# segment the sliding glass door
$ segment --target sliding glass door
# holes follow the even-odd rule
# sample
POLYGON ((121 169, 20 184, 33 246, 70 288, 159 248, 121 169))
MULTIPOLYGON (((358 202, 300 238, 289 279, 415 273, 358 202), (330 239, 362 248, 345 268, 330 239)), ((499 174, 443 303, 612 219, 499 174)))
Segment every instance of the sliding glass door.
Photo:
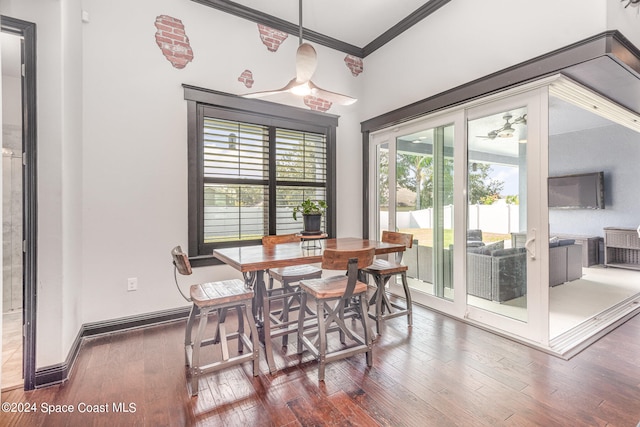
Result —
POLYGON ((527 234, 527 106, 518 107, 468 120, 468 157, 467 179, 468 185, 467 258, 467 299, 469 305, 525 322, 527 321, 527 257, 525 245, 527 234))
POLYGON ((548 149, 540 131, 542 121, 540 112, 541 98, 547 94, 544 90, 529 93, 467 109, 467 190, 466 270, 467 318, 521 337, 538 341, 547 339, 545 313, 549 305, 542 302, 542 292, 549 279, 542 280, 548 268, 539 261, 547 256, 540 251, 547 250, 539 243, 547 240, 548 216, 546 203, 539 203, 545 194, 546 170, 541 161, 548 149))
MULTIPOLYGON (((461 170, 456 172, 455 147, 462 143, 461 134, 456 135, 456 128, 462 128, 462 114, 457 114, 406 126, 401 130, 385 132, 372 137, 371 164, 376 166, 372 169, 371 181, 376 183, 375 197, 371 209, 376 212, 374 226, 371 234, 377 238, 383 230, 393 230, 413 234, 413 246, 404 253, 403 260, 408 267, 408 278, 414 300, 432 305, 435 298, 437 304, 452 305, 455 299, 453 250, 455 237, 455 179, 457 175, 462 178, 462 164, 458 166, 461 170)), ((395 290, 395 284, 391 283, 391 291, 395 290)))
MULTIPOLYGON (((548 304, 532 305, 531 301, 544 302, 541 284, 549 269, 538 260, 547 256, 538 239, 547 240, 547 203, 541 204, 542 184, 546 182, 546 170, 540 156, 546 156, 546 140, 542 142, 540 128, 544 126, 540 112, 541 98, 547 95, 543 89, 429 118, 371 135, 370 182, 375 183, 375 191, 369 209, 375 219, 369 235, 379 239, 382 230, 394 230, 413 234, 413 247, 405 252, 403 261, 408 267, 408 277, 414 301, 458 317, 528 339, 545 340, 548 304)), ((392 282, 389 290, 401 294, 392 282)))

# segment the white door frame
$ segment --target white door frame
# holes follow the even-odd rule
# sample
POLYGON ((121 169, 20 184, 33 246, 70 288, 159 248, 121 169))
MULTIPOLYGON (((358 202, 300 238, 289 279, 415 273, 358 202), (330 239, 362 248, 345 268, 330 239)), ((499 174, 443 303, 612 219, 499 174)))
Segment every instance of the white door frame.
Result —
MULTIPOLYGON (((370 164, 377 164, 377 146, 388 142, 389 152, 389 183, 395 182, 395 140, 397 136, 445 125, 454 124, 454 230, 465 230, 454 234, 454 264, 453 275, 454 297, 453 301, 418 292, 412 294, 414 301, 439 311, 517 338, 548 347, 549 331, 548 244, 541 244, 548 241, 548 208, 545 202, 547 195, 546 183, 548 174, 548 84, 559 77, 555 76, 494 95, 460 106, 411 121, 404 124, 372 133, 370 137, 370 164), (527 191, 527 238, 532 240, 530 246, 536 257, 528 256, 527 280, 528 284, 527 296, 528 306, 527 322, 523 322, 467 305, 466 277, 467 181, 467 120, 527 105, 528 112, 527 191)), ((372 238, 379 237, 379 210, 377 206, 378 169, 372 166, 368 182, 372 183, 369 211, 373 213, 369 231, 372 238)), ((395 229, 395 215, 392 215, 396 196, 390 190, 389 199, 389 229, 395 229)), ((391 285, 390 291, 398 294, 399 288, 391 285)))
POLYGON ((506 334, 547 346, 549 337, 548 318, 549 303, 548 270, 548 210, 546 201, 547 193, 546 185, 548 173, 548 89, 543 87, 467 109, 467 121, 521 107, 527 107, 527 184, 526 201, 519 200, 527 203, 527 238, 529 249, 527 255, 527 321, 521 321, 469 305, 467 307, 466 319, 500 331, 506 334))
MULTIPOLYGON (((379 146, 386 143, 389 149, 389 183, 395 182, 396 148, 396 137, 438 127, 454 125, 454 206, 460 206, 466 203, 466 193, 464 192, 465 166, 458 158, 459 154, 464 152, 464 111, 459 109, 432 115, 389 129, 373 133, 370 138, 371 147, 369 160, 372 165, 377 165, 377 150, 379 146)), ((465 294, 460 288, 463 284, 463 273, 454 267, 454 300, 449 300, 420 292, 412 291, 412 298, 415 302, 460 318, 464 317, 465 309, 465 294)), ((379 209, 377 205, 378 183, 378 173, 375 167, 371 167, 369 181, 376 184, 371 186, 374 197, 370 197, 369 212, 372 212, 369 234, 373 238, 379 238, 379 209)), ((466 244, 466 226, 459 228, 459 224, 465 224, 466 218, 466 210, 454 209, 454 229, 465 230, 465 233, 454 233, 454 259, 460 259, 464 252, 463 248, 466 244)), ((389 190, 389 221, 387 225, 390 230, 395 230, 396 223, 395 212, 396 201, 395 192, 389 190)), ((403 295, 402 286, 390 282, 390 289, 394 294, 403 295)))

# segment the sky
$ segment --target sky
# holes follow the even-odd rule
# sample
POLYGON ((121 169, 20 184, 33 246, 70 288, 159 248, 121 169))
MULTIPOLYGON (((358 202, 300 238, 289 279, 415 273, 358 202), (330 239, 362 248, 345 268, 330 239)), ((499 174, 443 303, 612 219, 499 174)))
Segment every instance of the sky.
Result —
POLYGON ((519 182, 518 169, 517 167, 511 167, 492 164, 491 166, 492 172, 490 173, 490 177, 504 182, 503 192, 502 190, 501 196, 513 195, 517 195, 518 193, 519 182))

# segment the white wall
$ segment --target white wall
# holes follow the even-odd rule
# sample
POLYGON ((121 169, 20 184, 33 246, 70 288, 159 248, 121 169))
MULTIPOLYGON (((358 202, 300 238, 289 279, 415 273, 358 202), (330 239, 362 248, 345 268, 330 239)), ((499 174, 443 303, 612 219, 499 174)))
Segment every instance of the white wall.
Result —
MULTIPOLYGON (((63 143, 61 158, 62 188, 62 251, 63 255, 62 264, 62 320, 61 337, 64 356, 77 335, 80 325, 84 322, 82 310, 83 305, 82 296, 84 291, 82 277, 83 256, 84 250, 82 238, 83 229, 77 225, 82 224, 83 209, 82 200, 83 141, 82 132, 83 127, 82 82, 83 73, 82 62, 82 24, 79 14, 81 0, 62 1, 60 14, 62 46, 62 97, 61 101, 62 119, 62 139, 63 143)), ((45 212, 39 211, 41 217, 45 212)))
POLYGON ((551 234, 572 234, 604 237, 603 227, 620 227, 637 228, 640 223, 638 215, 640 211, 640 191, 637 187, 638 175, 638 164, 640 160, 640 133, 616 124, 599 128, 550 136, 549 141, 549 175, 553 176, 604 171, 605 210, 577 209, 549 209, 549 226, 551 234))
MULTIPOLYGON (((238 94, 283 86, 293 76, 297 37, 289 36, 276 53, 269 52, 259 39, 257 25, 187 0, 109 1, 85 0, 83 7, 90 15, 90 22, 84 25, 83 44, 84 84, 83 177, 83 323, 172 308, 184 303, 174 289, 169 250, 178 243, 187 248, 187 120, 186 103, 183 98, 182 83, 238 94), (162 14, 181 19, 194 52, 194 60, 181 70, 172 67, 155 43, 155 18, 162 14), (248 90, 236 79, 246 67, 252 71, 257 83, 248 90), (139 291, 126 292, 127 277, 138 277, 139 291)), ((353 159, 359 160, 360 139, 354 114, 347 108, 334 107, 328 112, 341 114, 338 131, 338 175, 346 185, 341 185, 338 195, 339 232, 349 234, 354 222, 359 236, 361 225, 343 212, 361 211, 359 203, 360 186, 354 166, 353 159)), ((359 96, 354 79, 342 61, 344 55, 318 46, 319 66, 314 80, 319 86, 359 96)), ((242 276, 228 267, 198 269, 197 276, 210 280, 242 276)))
POLYGON ((364 65, 364 92, 371 95, 361 106, 362 118, 367 119, 431 96, 599 33, 606 29, 606 0, 539 0, 531 2, 503 0, 454 0, 433 14, 366 58, 364 65))
POLYGON ((7 125, 21 127, 22 125, 20 103, 16 101, 21 100, 21 79, 18 77, 3 75, 2 78, 2 114, 3 126, 7 125))
POLYGON ((636 46, 640 46, 640 4, 630 6, 626 8, 627 1, 622 2, 620 1, 607 1, 607 30, 618 30, 636 46))
MULTIPOLYGON (((66 192, 73 190, 63 187, 63 155, 69 144, 73 145, 73 140, 64 138, 64 127, 65 119, 81 123, 81 117, 64 118, 75 113, 64 111, 65 97, 72 89, 65 90, 64 72, 71 72, 63 66, 65 56, 62 44, 62 4, 70 4, 69 1, 44 2, 32 0, 1 0, 0 5, 0 14, 37 23, 37 44, 38 174, 38 256, 37 287, 38 291, 37 320, 36 365, 40 367, 58 363, 65 360, 72 341, 69 337, 75 337, 81 324, 81 319, 73 315, 74 307, 65 306, 65 302, 74 305, 81 303, 77 297, 82 285, 65 280, 65 262, 76 262, 80 267, 82 259, 71 259, 71 255, 64 252, 70 247, 62 242, 68 242, 81 231, 76 222, 71 229, 65 229, 70 225, 62 216, 69 212, 70 207, 64 205, 70 200, 66 192), (69 293, 63 296, 66 289, 69 293)), ((72 83, 66 80, 67 85, 72 83)))
MULTIPOLYGON (((38 24, 38 183, 39 199, 37 367, 63 362, 81 324, 171 308, 184 304, 173 287, 169 251, 176 243, 187 247, 187 184, 186 108, 181 83, 238 94, 282 86, 293 76, 297 37, 291 35, 275 54, 267 51, 259 39, 257 25, 187 0, 57 0, 0 0, 0 13, 38 24), (162 13, 182 20, 194 51, 194 61, 181 70, 172 67, 155 43, 155 18, 162 13), (236 78, 247 68, 253 71, 256 84, 249 91, 236 78), (138 277, 139 291, 126 292, 126 278, 138 277), (90 23, 80 24, 81 8, 89 13, 90 23)), ((365 60, 365 72, 354 79, 343 62, 344 54, 317 45, 319 64, 314 80, 319 86, 358 97, 360 101, 352 107, 334 107, 328 112, 340 115, 338 134, 338 236, 361 236, 361 120, 407 104, 605 30, 604 0, 547 0, 524 4, 505 0, 455 0, 365 60)), ((239 273, 227 267, 199 268, 192 281, 240 277, 239 273)))

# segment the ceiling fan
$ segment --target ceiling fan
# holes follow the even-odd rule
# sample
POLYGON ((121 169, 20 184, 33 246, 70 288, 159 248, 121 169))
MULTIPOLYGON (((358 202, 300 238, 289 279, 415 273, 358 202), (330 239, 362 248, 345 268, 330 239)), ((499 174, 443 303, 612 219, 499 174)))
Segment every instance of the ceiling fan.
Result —
POLYGON ((311 80, 317 66, 317 55, 315 49, 309 44, 303 42, 302 34, 303 30, 302 21, 302 0, 299 0, 299 45, 296 54, 296 75, 284 87, 275 90, 256 92, 243 95, 243 97, 250 98, 259 98, 271 95, 288 92, 300 96, 305 96, 309 95, 324 99, 330 102, 342 105, 349 105, 354 103, 358 100, 352 97, 323 89, 314 84, 311 80))
POLYGON ((482 135, 476 136, 479 138, 490 139, 492 140, 498 138, 511 138, 514 134, 515 130, 512 125, 517 124, 526 124, 527 122, 526 118, 527 114, 523 114, 522 116, 515 118, 512 123, 511 120, 513 117, 511 113, 506 113, 503 117, 505 124, 500 128, 488 132, 486 136, 482 135))

